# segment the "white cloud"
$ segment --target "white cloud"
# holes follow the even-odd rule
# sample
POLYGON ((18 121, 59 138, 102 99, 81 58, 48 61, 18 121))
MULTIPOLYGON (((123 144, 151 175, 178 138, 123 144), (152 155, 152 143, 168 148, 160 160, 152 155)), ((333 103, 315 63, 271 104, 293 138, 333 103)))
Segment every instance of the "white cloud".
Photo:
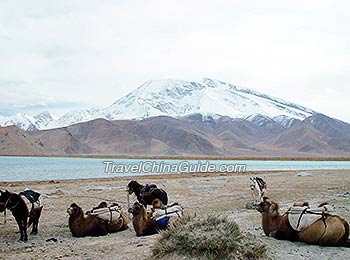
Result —
POLYGON ((349 77, 350 40, 348 11, 350 6, 347 1, 156 1, 120 1, 66 0, 56 1, 2 0, 0 4, 0 95, 2 107, 9 107, 14 111, 20 107, 45 107, 59 111, 59 103, 64 108, 89 105, 107 106, 148 79, 175 78, 198 80, 204 77, 212 77, 248 87, 307 106, 313 109, 350 122, 350 114, 346 100, 350 98, 349 77))

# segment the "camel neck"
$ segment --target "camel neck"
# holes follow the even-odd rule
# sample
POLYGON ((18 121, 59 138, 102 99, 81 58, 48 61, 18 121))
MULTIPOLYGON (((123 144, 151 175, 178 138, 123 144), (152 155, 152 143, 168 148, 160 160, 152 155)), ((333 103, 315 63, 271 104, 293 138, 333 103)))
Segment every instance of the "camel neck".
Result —
POLYGON ((141 214, 134 215, 133 218, 133 223, 135 231, 138 236, 144 235, 144 233, 148 230, 150 222, 150 218, 149 220, 146 210, 144 207, 140 213, 141 214))
POLYGON ((262 224, 263 230, 265 234, 265 235, 269 236, 270 233, 276 231, 278 228, 280 222, 281 216, 279 215, 273 217, 271 216, 267 213, 263 213, 262 216, 262 224))

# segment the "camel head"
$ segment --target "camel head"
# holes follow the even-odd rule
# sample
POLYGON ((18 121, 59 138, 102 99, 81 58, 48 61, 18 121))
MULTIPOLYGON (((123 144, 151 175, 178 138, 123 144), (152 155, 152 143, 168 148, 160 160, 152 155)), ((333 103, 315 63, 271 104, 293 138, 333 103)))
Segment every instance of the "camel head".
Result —
POLYGON ((144 207, 143 205, 138 202, 135 202, 132 206, 132 207, 128 209, 128 212, 133 214, 134 216, 139 214, 143 211, 144 207))
POLYGON ((272 217, 280 215, 279 214, 279 205, 275 202, 271 201, 268 197, 263 197, 262 200, 262 202, 255 206, 256 210, 260 212, 261 213, 266 213, 272 217))
POLYGON ((156 208, 160 209, 158 208, 162 208, 163 204, 161 200, 157 198, 153 200, 152 205, 154 209, 156 208))
POLYGON ((104 201, 100 203, 97 207, 98 208, 104 208, 108 207, 108 206, 107 202, 104 201))
POLYGON ((127 186, 127 190, 130 195, 136 191, 140 190, 140 188, 141 190, 143 186, 136 181, 134 180, 133 180, 129 182, 127 186))
POLYGON ((9 193, 6 189, 6 191, 1 191, 0 189, 0 212, 1 212, 5 211, 6 207, 6 204, 10 196, 10 191, 9 193))
POLYGON ((67 213, 71 216, 79 216, 77 215, 81 214, 82 210, 76 203, 72 203, 68 209, 67 207, 67 213))

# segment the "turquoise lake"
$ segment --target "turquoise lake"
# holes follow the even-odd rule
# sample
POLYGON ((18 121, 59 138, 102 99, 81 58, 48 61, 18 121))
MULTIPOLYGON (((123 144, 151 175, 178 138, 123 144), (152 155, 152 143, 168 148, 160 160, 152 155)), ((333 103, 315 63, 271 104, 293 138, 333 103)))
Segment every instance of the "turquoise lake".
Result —
MULTIPOLYGON (((161 164, 174 165, 184 164, 190 167, 196 165, 210 164, 219 167, 223 165, 233 164, 246 165, 246 171, 286 170, 300 170, 333 169, 350 169, 350 161, 271 161, 249 160, 240 161, 238 160, 231 161, 223 160, 204 160, 200 161, 196 160, 161 160, 121 159, 85 158, 65 158, 43 157, 14 157, 6 156, 0 158, 0 182, 9 181, 26 181, 76 179, 99 178, 103 178, 123 176, 131 176, 167 173, 172 173, 165 169, 161 169, 157 171, 150 171, 150 168, 146 171, 134 169, 134 172, 121 171, 120 167, 113 172, 111 171, 106 172, 106 162, 110 162, 109 164, 128 166, 133 165, 139 165, 146 162, 151 166, 151 163, 161 165, 161 164)), ((181 173, 186 174, 186 172, 181 173)))

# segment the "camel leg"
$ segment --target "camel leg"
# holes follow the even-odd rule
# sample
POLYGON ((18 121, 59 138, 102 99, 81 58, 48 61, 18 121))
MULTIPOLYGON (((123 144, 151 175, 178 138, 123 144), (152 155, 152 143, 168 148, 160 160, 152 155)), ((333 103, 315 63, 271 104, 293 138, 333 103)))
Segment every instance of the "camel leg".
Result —
POLYGON ((18 225, 20 232, 20 241, 26 241, 28 240, 27 233, 27 221, 26 217, 25 219, 20 218, 16 218, 16 221, 18 225))
POLYGON ((34 211, 32 217, 31 215, 32 219, 33 225, 32 229, 31 234, 36 235, 38 232, 38 224, 41 212, 41 209, 39 210, 34 211))

